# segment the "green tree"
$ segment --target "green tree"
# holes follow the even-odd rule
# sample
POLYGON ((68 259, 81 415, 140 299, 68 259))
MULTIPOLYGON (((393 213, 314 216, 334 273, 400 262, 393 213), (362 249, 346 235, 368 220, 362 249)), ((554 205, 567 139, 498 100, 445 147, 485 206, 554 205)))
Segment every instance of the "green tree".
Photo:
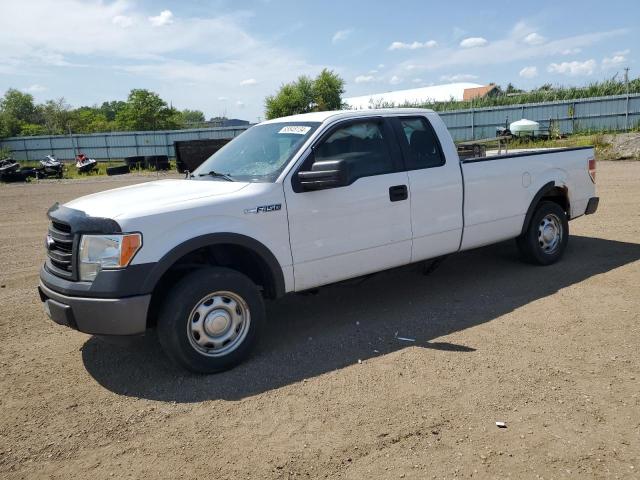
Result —
POLYGON ((84 106, 76 109, 71 112, 70 127, 74 133, 90 133, 110 131, 114 129, 116 123, 108 120, 101 108, 84 106))
POLYGON ((7 137, 16 136, 20 131, 20 122, 14 117, 8 113, 0 110, 0 138, 7 137))
POLYGON ((106 119, 106 120, 110 122, 115 120, 117 113, 121 110, 126 106, 126 102, 122 101, 110 101, 108 102, 103 102, 99 109, 102 113, 106 119))
POLYGON ((337 110, 341 108, 342 104, 341 97, 344 92, 344 81, 340 76, 324 68, 321 73, 315 78, 313 85, 313 91, 315 102, 317 106, 317 111, 337 110))
POLYGON ((37 108, 38 123, 44 126, 46 133, 50 135, 66 134, 71 126, 71 122, 73 115, 70 105, 66 103, 65 99, 62 97, 56 100, 48 100, 37 108))
POLYGON ((198 110, 193 110, 185 109, 180 112, 180 116, 183 122, 187 124, 192 123, 200 123, 205 122, 205 117, 203 112, 198 110))
POLYGON ((156 93, 143 89, 132 89, 124 107, 117 112, 115 119, 118 128, 122 130, 145 130, 174 129, 179 127, 181 123, 179 113, 176 109, 168 107, 166 102, 156 93))
POLYGON ((509 95, 510 94, 523 93, 523 90, 516 88, 512 83, 508 83, 508 84, 505 90, 504 89, 505 94, 509 95))
POLYGON ((341 108, 341 96, 344 92, 344 81, 334 72, 325 69, 314 79, 304 76, 300 76, 297 81, 282 85, 277 93, 264 99, 266 108, 265 117, 269 119, 296 114, 337 109, 341 108))
POLYGON ((33 97, 32 95, 24 93, 16 89, 8 89, 0 102, 0 110, 7 113, 22 122, 28 122, 33 120, 36 110, 33 97))
POLYGON ((21 125, 20 132, 20 136, 29 136, 46 135, 49 133, 44 125, 39 124, 35 123, 26 123, 21 125))
POLYGON ((0 137, 13 136, 19 134, 23 124, 31 123, 35 120, 36 114, 36 109, 32 95, 24 93, 16 89, 9 89, 0 100, 0 137))

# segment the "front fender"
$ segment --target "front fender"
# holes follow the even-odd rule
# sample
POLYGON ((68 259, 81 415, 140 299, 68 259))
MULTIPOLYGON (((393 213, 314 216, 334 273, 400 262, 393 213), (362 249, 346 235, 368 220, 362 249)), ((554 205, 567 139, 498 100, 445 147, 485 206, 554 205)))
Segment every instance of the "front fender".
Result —
POLYGON ((187 254, 204 247, 213 246, 217 244, 229 244, 241 246, 255 252, 268 265, 276 296, 282 296, 286 293, 284 273, 281 265, 271 251, 265 245, 250 237, 232 232, 219 232, 196 236, 174 247, 155 263, 152 269, 148 274, 143 285, 143 291, 153 291, 164 274, 181 258, 187 254))

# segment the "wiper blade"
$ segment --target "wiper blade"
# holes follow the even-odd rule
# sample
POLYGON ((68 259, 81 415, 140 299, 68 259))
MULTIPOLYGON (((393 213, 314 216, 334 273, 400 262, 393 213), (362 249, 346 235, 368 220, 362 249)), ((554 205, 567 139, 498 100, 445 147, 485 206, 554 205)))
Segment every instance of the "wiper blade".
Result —
POLYGON ((217 178, 221 178, 227 181, 234 181, 234 179, 228 174, 219 173, 212 170, 207 173, 202 173, 197 176, 200 176, 198 177, 209 176, 217 178))

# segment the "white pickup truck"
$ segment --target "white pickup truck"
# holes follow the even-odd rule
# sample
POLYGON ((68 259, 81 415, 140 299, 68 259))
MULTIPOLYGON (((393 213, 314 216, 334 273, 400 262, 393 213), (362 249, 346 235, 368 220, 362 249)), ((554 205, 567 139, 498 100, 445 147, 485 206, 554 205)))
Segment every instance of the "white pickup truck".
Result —
POLYGON ((230 368, 246 357, 266 323, 263 301, 383 270, 514 238, 526 261, 546 266, 560 259, 569 239, 568 220, 596 211, 594 149, 585 147, 460 160, 451 137, 437 113, 420 109, 387 109, 383 110, 319 112, 271 120, 252 127, 209 158, 185 179, 155 181, 86 196, 49 210, 50 225, 46 243, 48 256, 40 274, 39 294, 47 313, 54 321, 86 333, 98 335, 137 335, 155 327, 163 350, 177 363, 195 372, 214 372, 230 368))

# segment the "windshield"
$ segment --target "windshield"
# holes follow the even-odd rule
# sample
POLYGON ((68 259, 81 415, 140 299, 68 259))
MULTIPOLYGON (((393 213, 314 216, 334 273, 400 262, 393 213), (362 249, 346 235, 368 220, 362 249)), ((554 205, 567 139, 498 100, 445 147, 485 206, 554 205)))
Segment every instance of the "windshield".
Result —
POLYGON ((223 179, 248 182, 274 182, 296 152, 318 127, 321 123, 315 122, 283 122, 253 126, 212 155, 193 173, 193 178, 208 179, 223 179))

